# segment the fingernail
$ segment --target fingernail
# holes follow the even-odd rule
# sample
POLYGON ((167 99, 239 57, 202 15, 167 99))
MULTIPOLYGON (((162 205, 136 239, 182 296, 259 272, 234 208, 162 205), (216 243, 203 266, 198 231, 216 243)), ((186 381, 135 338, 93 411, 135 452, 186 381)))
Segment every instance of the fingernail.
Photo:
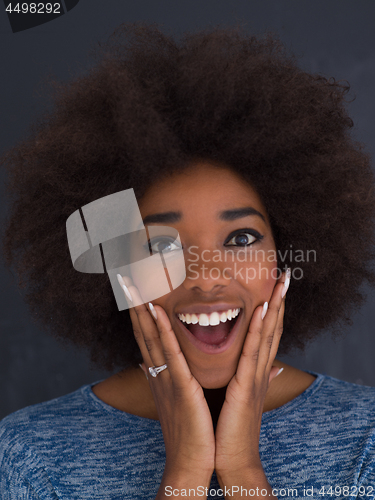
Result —
POLYGON ((117 278, 119 283, 122 288, 125 284, 121 275, 119 274, 117 274, 117 278))
POLYGON ((126 295, 128 299, 132 302, 133 302, 132 297, 129 290, 126 286, 121 275, 119 274, 117 274, 117 278, 120 285, 123 288, 126 295))
POLYGON ((155 319, 156 321, 157 319, 157 314, 155 309, 154 308, 152 303, 150 301, 148 304, 152 314, 153 314, 153 315, 155 319))
POLYGON ((281 368, 277 373, 275 377, 276 377, 282 372, 284 368, 281 368))
POLYGON ((289 287, 290 282, 291 270, 289 267, 286 272, 286 278, 284 283, 284 287, 282 291, 281 297, 283 298, 285 295, 289 287))
POLYGON ((261 315, 262 320, 263 320, 265 316, 268 309, 268 302, 265 302, 263 306, 262 313, 262 317, 261 315))
POLYGON ((132 302, 133 302, 132 299, 132 297, 129 290, 128 289, 124 283, 123 288, 125 293, 128 299, 132 302))

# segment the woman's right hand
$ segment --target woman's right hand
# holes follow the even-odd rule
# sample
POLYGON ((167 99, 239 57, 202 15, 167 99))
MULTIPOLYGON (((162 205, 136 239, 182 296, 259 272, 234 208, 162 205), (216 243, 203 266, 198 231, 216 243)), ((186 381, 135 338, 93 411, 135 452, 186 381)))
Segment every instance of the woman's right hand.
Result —
POLYGON ((138 289, 134 286, 129 277, 122 277, 132 297, 135 304, 142 304, 133 307, 131 302, 127 299, 135 337, 141 352, 148 375, 148 380, 157 410, 163 434, 166 452, 166 464, 162 484, 169 485, 177 484, 176 488, 193 488, 200 485, 208 487, 214 470, 215 448, 215 438, 211 415, 201 386, 191 373, 171 325, 167 314, 161 306, 155 306, 156 319, 140 298, 138 289), (148 367, 159 366, 167 364, 167 368, 154 377, 148 371, 148 367))

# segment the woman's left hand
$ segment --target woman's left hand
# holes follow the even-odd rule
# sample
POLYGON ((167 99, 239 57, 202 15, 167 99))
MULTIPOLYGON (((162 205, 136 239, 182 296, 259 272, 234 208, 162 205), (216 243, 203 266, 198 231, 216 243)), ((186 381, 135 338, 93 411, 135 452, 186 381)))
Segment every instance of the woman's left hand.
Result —
POLYGON ((262 321, 263 306, 257 307, 253 314, 236 371, 227 388, 225 401, 221 410, 215 434, 216 441, 215 454, 215 468, 220 483, 227 486, 227 478, 240 478, 263 470, 259 454, 259 441, 262 416, 265 398, 270 383, 279 371, 278 367, 272 365, 276 356, 283 329, 283 320, 285 305, 285 294, 283 298, 284 281, 289 281, 284 272, 275 285, 268 309, 262 321))

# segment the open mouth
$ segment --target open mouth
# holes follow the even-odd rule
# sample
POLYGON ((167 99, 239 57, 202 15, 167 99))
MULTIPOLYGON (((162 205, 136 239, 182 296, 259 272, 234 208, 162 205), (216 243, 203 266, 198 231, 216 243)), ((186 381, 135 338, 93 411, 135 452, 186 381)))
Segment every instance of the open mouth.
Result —
POLYGON ((242 310, 241 308, 231 310, 231 312, 214 313, 209 316, 205 314, 198 315, 185 315, 181 314, 177 315, 184 329, 188 330, 194 338, 203 343, 214 348, 218 348, 224 346, 227 342, 241 314, 242 310), (208 323, 214 323, 213 325, 208 323))

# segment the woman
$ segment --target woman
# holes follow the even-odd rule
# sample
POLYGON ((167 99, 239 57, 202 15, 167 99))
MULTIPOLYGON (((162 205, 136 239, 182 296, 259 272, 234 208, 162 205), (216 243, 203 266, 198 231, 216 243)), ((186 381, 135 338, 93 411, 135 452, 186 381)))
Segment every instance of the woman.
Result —
POLYGON ((232 27, 185 35, 179 44, 151 25, 122 25, 105 47, 101 61, 89 74, 59 88, 54 110, 27 139, 3 158, 10 171, 9 191, 19 195, 12 207, 4 239, 4 256, 31 288, 25 297, 35 318, 56 335, 90 348, 92 361, 110 370, 117 366, 122 370, 107 379, 83 387, 69 395, 15 412, 1 421, 1 498, 53 499, 154 498, 193 496, 206 498, 275 497, 375 497, 374 388, 359 386, 317 373, 295 369, 275 358, 296 348, 302 349, 326 327, 337 333, 350 321, 350 313, 363 302, 361 283, 375 284, 373 267, 375 212, 374 179, 368 156, 349 134, 352 123, 343 105, 347 86, 300 70, 275 37, 251 37, 232 27), (133 187, 146 230, 162 226, 177 230, 180 239, 149 238, 151 253, 174 254, 180 241, 186 265, 185 281, 172 291, 144 304, 135 276, 117 275, 130 311, 119 312, 108 281, 101 276, 74 271, 66 243, 65 220, 79 208, 102 197, 133 187))

